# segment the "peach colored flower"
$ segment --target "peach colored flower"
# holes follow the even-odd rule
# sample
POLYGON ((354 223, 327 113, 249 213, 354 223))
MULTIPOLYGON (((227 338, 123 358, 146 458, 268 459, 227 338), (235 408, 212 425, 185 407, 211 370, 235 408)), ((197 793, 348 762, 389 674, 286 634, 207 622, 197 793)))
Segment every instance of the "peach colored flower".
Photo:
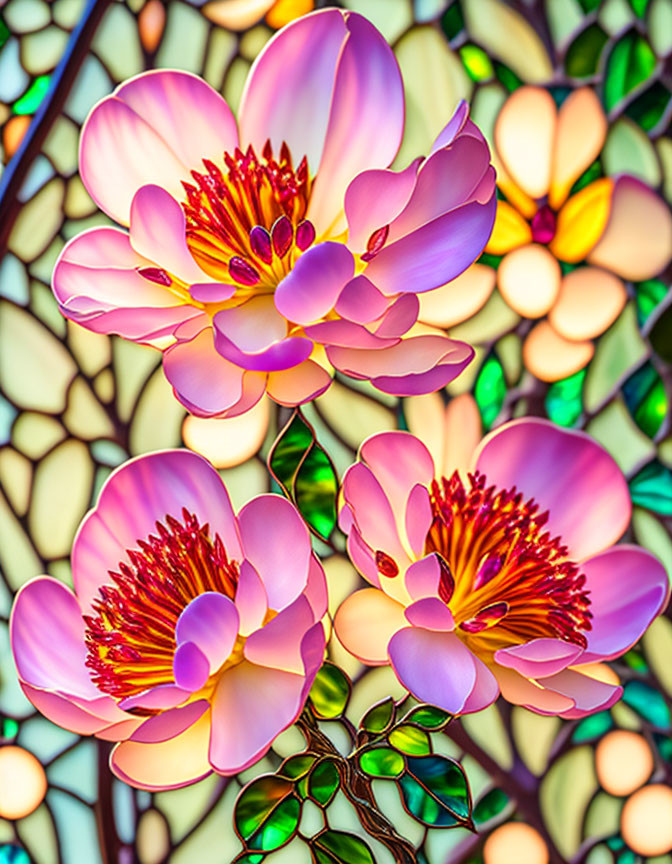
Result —
POLYGON ((166 451, 132 459, 114 472, 103 487, 96 507, 84 518, 75 540, 72 558, 74 592, 53 577, 41 576, 27 583, 17 594, 10 621, 11 644, 22 689, 31 702, 51 721, 71 731, 117 742, 109 761, 116 776, 141 789, 163 789, 184 786, 213 772, 233 775, 260 759, 277 735, 297 718, 323 657, 325 640, 321 619, 326 612, 326 584, 323 569, 311 549, 309 534, 296 508, 277 494, 252 498, 235 516, 220 476, 203 458, 187 451, 166 451))

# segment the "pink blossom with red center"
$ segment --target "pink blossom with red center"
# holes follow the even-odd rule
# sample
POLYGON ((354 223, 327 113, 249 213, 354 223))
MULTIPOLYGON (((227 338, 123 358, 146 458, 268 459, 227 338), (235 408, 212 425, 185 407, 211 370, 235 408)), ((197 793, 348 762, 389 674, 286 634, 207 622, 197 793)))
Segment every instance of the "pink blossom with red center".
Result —
POLYGON ((470 346, 417 324, 419 295, 456 278, 480 255, 490 234, 496 211, 494 174, 488 148, 462 102, 428 154, 400 171, 389 170, 402 138, 404 122, 403 83, 393 52, 375 28, 361 15, 328 8, 295 20, 269 41, 253 65, 243 95, 237 123, 224 99, 200 78, 180 71, 156 70, 132 78, 95 106, 83 127, 79 169, 86 188, 100 208, 129 232, 107 226, 86 231, 67 243, 54 268, 53 289, 63 314, 95 332, 113 333, 163 349, 164 371, 182 404, 199 416, 234 416, 247 411, 267 392, 278 403, 294 406, 327 390, 335 369, 396 395, 431 392, 458 376, 474 355, 470 346))
POLYGON ((261 495, 251 500, 235 515, 220 476, 203 458, 187 451, 167 451, 133 459, 111 474, 94 509, 84 518, 75 540, 72 558, 74 592, 53 577, 41 576, 27 583, 17 594, 10 621, 11 644, 21 687, 35 707, 54 723, 75 732, 117 742, 109 760, 113 773, 133 786, 153 790, 181 787, 215 772, 229 776, 247 768, 264 755, 277 735, 297 719, 324 655, 325 637, 321 620, 326 611, 327 597, 324 570, 312 551, 308 531, 294 506, 278 495, 261 495))
POLYGON ((651 553, 627 544, 614 545, 630 522, 631 504, 624 477, 611 457, 585 433, 561 429, 546 420, 526 418, 504 424, 480 441, 468 470, 441 477, 425 444, 408 432, 387 432, 369 438, 360 448, 359 461, 344 474, 340 525, 348 535, 348 551, 352 561, 371 586, 348 596, 337 612, 333 626, 341 643, 367 665, 391 664, 399 680, 417 698, 456 714, 478 711, 492 703, 501 692, 506 699, 540 713, 575 718, 613 705, 622 692, 615 674, 602 663, 628 651, 669 601, 669 582, 664 568, 651 553))

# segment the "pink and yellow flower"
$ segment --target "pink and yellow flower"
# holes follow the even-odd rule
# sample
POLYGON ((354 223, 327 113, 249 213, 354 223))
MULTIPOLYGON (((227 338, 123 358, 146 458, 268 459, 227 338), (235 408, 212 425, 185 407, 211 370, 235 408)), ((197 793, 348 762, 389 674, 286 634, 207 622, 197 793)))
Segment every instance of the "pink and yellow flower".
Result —
POLYGON ((373 436, 361 446, 358 462, 344 474, 340 523, 348 535, 348 552, 354 564, 371 586, 348 596, 335 615, 335 632, 346 649, 369 665, 391 664, 399 680, 417 698, 458 714, 482 710, 501 693, 506 699, 541 713, 573 718, 612 705, 622 693, 616 677, 602 662, 619 656, 633 645, 670 598, 667 572, 653 555, 633 545, 614 545, 629 524, 631 504, 625 479, 611 457, 585 433, 564 430, 544 420, 528 418, 508 422, 484 438, 470 457, 471 471, 453 470, 465 457, 458 429, 470 440, 476 423, 463 396, 446 425, 453 428, 449 435, 433 435, 433 451, 450 454, 451 467, 435 462, 424 443, 408 432, 388 432, 373 436))
POLYGON ((167 451, 133 459, 115 471, 103 487, 96 507, 86 516, 75 539, 72 558, 74 592, 54 578, 43 576, 28 582, 17 595, 10 622, 11 643, 21 687, 34 706, 53 722, 75 732, 117 742, 109 760, 114 774, 134 786, 147 789, 176 788, 216 772, 229 776, 259 760, 278 734, 297 718, 324 655, 325 638, 321 620, 326 610, 326 584, 323 569, 312 552, 308 531, 294 506, 278 495, 258 495, 235 515, 220 476, 203 458, 186 451, 167 451))
POLYGON ((439 332, 413 331, 418 312, 418 294, 435 288, 463 272, 483 250, 495 219, 494 174, 487 146, 463 103, 438 137, 427 160, 418 159, 401 172, 387 170, 399 147, 404 125, 403 85, 394 54, 377 30, 359 14, 327 9, 293 21, 270 41, 254 63, 242 97, 238 125, 225 101, 201 79, 183 72, 156 70, 131 79, 94 107, 82 131, 79 172, 91 196, 106 213, 130 231, 97 227, 74 238, 64 249, 54 270, 53 288, 63 314, 94 331, 117 334, 164 348, 164 370, 182 404, 200 416, 234 416, 248 410, 266 392, 278 403, 292 405, 309 400, 329 388, 334 368, 395 395, 429 392, 451 381, 472 360, 472 348, 439 332))
MULTIPOLYGON (((589 363, 595 349, 592 340, 602 334, 619 315, 628 297, 622 280, 642 281, 661 273, 672 256, 672 219, 668 205, 648 186, 631 176, 607 177, 595 180, 570 196, 574 183, 595 160, 604 146, 608 127, 605 113, 594 91, 586 87, 573 91, 558 109, 552 95, 544 88, 525 85, 514 92, 503 105, 495 123, 493 162, 497 169, 497 184, 506 199, 498 201, 495 226, 485 251, 504 256, 497 270, 496 281, 503 298, 523 318, 540 319, 527 336, 523 348, 524 363, 539 379, 553 381, 574 373, 589 363), (561 262, 573 265, 586 264, 563 274, 561 262)), ((421 320, 447 327, 469 317, 485 303, 495 283, 496 277, 482 265, 476 265, 454 284, 421 299, 421 320)))

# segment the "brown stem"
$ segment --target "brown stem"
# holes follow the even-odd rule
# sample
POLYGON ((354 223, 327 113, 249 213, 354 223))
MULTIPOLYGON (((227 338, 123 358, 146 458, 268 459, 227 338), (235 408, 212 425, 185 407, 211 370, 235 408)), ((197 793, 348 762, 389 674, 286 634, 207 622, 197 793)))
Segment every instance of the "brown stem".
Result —
POLYGON ((98 750, 98 796, 95 805, 95 811, 101 856, 103 864, 122 864, 121 851, 122 845, 116 830, 112 796, 112 776, 109 766, 109 756, 113 746, 110 742, 99 740, 97 744, 98 750))
POLYGON ((394 827, 378 809, 369 780, 358 771, 353 763, 341 755, 330 740, 319 728, 314 717, 305 709, 296 723, 305 737, 309 749, 314 752, 329 756, 335 763, 341 777, 343 792, 355 809, 361 824, 372 837, 387 847, 394 857, 396 864, 417 864, 416 848, 407 840, 397 833, 394 827))

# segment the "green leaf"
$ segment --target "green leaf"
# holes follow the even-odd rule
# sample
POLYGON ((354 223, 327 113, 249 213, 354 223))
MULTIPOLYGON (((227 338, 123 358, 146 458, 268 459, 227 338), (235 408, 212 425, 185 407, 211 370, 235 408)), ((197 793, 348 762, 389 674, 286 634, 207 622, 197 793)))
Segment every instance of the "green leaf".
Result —
POLYGON ((369 846, 362 840, 354 835, 345 832, 326 829, 311 839, 310 843, 312 852, 317 864, 375 864, 375 860, 369 846))
POLYGON ((359 764, 362 771, 371 776, 381 778, 397 778, 402 774, 405 768, 405 764, 404 757, 398 751, 384 747, 380 747, 363 752, 359 758, 359 764))
POLYGON ((597 73, 600 57, 603 49, 608 40, 608 35, 598 24, 594 23, 589 26, 574 39, 565 56, 565 69, 568 76, 575 78, 583 78, 592 76, 597 73))
POLYGON ((349 699, 351 686, 348 678, 338 667, 327 661, 323 665, 318 672, 309 694, 313 712, 319 717, 325 719, 334 719, 342 714, 349 699))
POLYGON ((669 88, 659 81, 656 81, 641 94, 634 99, 626 108, 625 114, 633 120, 646 132, 651 132, 663 119, 666 115, 672 94, 671 95, 669 88))
POLYGON ((653 460, 642 468, 629 482, 630 493, 633 503, 662 515, 672 515, 672 474, 668 468, 657 460, 653 460))
POLYGON ((633 709, 652 725, 664 729, 669 729, 671 720, 670 711, 662 694, 644 682, 638 681, 630 681, 625 685, 622 699, 624 703, 633 709))
POLYGON ((395 705, 394 701, 390 696, 370 708, 362 718, 359 725, 361 729, 373 734, 379 734, 387 730, 391 725, 394 719, 395 713, 395 705))
POLYGON ((645 324, 651 314, 666 296, 669 290, 663 281, 656 279, 651 279, 635 284, 636 296, 636 301, 638 322, 641 328, 645 324))
POLYGON ((234 823, 236 831, 248 849, 267 852, 278 848, 286 843, 296 832, 300 818, 301 804, 293 794, 294 785, 290 780, 274 775, 265 775, 254 780, 241 791, 234 808, 234 823))
POLYGON ((285 760, 280 767, 277 772, 281 776, 295 780, 307 775, 318 758, 314 755, 305 753, 292 756, 285 760))
POLYGON ((319 762, 311 772, 308 781, 308 794, 316 803, 322 807, 327 807, 333 799, 340 786, 341 778, 338 770, 333 760, 327 758, 319 762))
POLYGON ((587 370, 583 369, 578 372, 562 380, 554 382, 549 388, 545 400, 545 406, 548 417, 554 422, 565 427, 570 427, 574 425, 581 415, 583 408, 582 402, 583 386, 587 370))
POLYGON ((646 363, 631 375, 623 385, 622 390, 626 404, 634 420, 646 435, 653 438, 660 428, 667 414, 669 405, 663 382, 656 370, 650 362, 646 363))
POLYGON ((419 821, 431 827, 451 827, 457 825, 473 828, 471 817, 471 800, 467 781, 461 764, 440 754, 421 757, 407 757, 407 771, 399 780, 404 805, 410 814, 419 821))
POLYGON ((489 821, 502 813, 508 805, 510 800, 504 791, 498 788, 493 788, 486 793, 478 802, 475 806, 473 812, 473 819, 475 824, 479 825, 489 821))
POLYGON ((429 705, 422 705, 413 709, 405 716, 404 721, 409 723, 413 723, 431 731, 437 731, 448 725, 452 719, 452 716, 443 710, 429 705))
POLYGON ((239 855, 233 860, 232 864, 260 864, 263 860, 264 856, 263 854, 251 853, 244 852, 239 855))
POLYGON ((398 750, 404 753, 416 756, 422 756, 431 753, 431 743, 428 734, 423 730, 411 725, 402 725, 392 730, 388 737, 389 743, 398 750))
POLYGON ((656 65, 656 57, 645 38, 635 31, 630 31, 621 38, 614 46, 607 62, 604 89, 604 101, 608 113, 631 92, 650 76, 656 65))
POLYGON ((484 428, 489 429, 499 413, 503 405, 507 390, 504 372, 501 364, 493 351, 488 355, 479 373, 474 386, 474 396, 479 408, 484 428))
POLYGON ((609 711, 602 711, 586 718, 577 725, 572 735, 572 741, 579 743, 596 739, 600 737, 613 727, 613 720, 609 711))

